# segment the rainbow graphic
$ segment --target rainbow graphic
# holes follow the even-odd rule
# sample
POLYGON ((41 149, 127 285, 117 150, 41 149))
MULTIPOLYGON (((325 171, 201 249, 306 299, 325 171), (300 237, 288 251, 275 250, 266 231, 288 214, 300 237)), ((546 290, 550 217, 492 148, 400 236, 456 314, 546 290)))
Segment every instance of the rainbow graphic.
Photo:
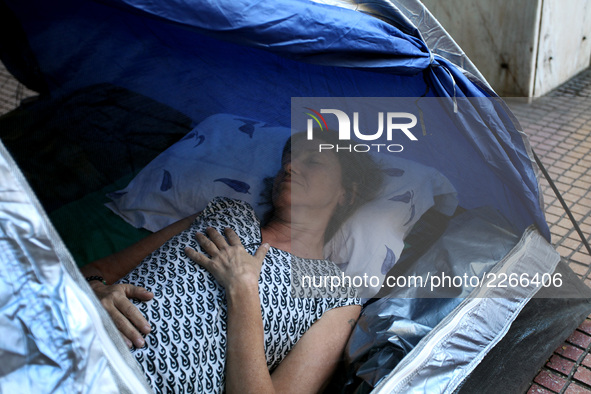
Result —
POLYGON ((319 112, 314 110, 314 109, 307 107, 303 107, 306 109, 314 113, 310 113, 306 112, 306 115, 308 115, 314 119, 319 126, 322 132, 323 130, 324 132, 323 123, 327 131, 328 127, 326 122, 324 118, 319 112), (319 121, 322 120, 322 123, 319 121))

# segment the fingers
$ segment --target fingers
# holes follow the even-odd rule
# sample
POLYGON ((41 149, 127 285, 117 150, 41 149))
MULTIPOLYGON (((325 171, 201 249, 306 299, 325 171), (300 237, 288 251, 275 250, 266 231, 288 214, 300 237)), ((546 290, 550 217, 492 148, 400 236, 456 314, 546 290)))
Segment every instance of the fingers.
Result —
POLYGON ((263 243, 256 251, 254 255, 254 257, 258 259, 258 261, 262 262, 264 259, 270 248, 270 245, 267 243, 263 243))
POLYGON ((195 236, 199 244, 204 251, 211 256, 228 247, 226 240, 216 229, 210 227, 205 230, 207 236, 200 233, 196 233, 195 236))
MULTIPOLYGON (((220 251, 225 249, 229 246, 242 246, 241 240, 235 232, 230 228, 225 228, 224 233, 226 237, 225 239, 216 229, 209 227, 205 230, 207 236, 201 233, 196 233, 195 237, 201 247, 209 256, 213 256, 220 251)), ((203 261, 196 255, 190 254, 191 258, 197 262, 203 261), (192 256, 197 257, 195 258, 191 257, 192 256)))
POLYGON ((132 343, 135 347, 140 348, 146 344, 142 334, 147 335, 151 330, 151 328, 147 321, 134 304, 130 300, 126 299, 115 302, 115 306, 121 313, 118 315, 112 316, 116 326, 123 335, 129 347, 132 343))
POLYGON ((196 232, 195 237, 198 243, 203 250, 204 251, 211 256, 217 253, 219 250, 217 246, 208 237, 201 233, 197 233, 196 232))
POLYGON ((210 260, 204 255, 189 247, 186 247, 184 250, 186 255, 192 260, 196 263, 202 266, 207 269, 209 265, 210 260))
POLYGON ((218 249, 222 249, 228 245, 225 238, 215 229, 210 227, 206 229, 206 233, 211 241, 215 244, 218 249))
MULTIPOLYGON (((221 251, 230 247, 238 247, 242 249, 244 248, 241 240, 234 230, 228 227, 224 229, 225 238, 214 228, 209 227, 205 231, 207 236, 199 232, 194 235, 203 251, 210 256, 214 256, 221 251)), ((208 257, 191 248, 185 248, 185 253, 195 262, 203 266, 207 266, 211 260, 208 257)), ((269 244, 262 244, 254 255, 262 261, 270 248, 269 244)))
POLYGON ((212 227, 205 230, 207 236, 197 232, 195 236, 200 246, 203 253, 190 247, 185 248, 185 254, 194 262, 205 269, 212 274, 219 284, 226 288, 235 283, 247 281, 250 282, 253 277, 258 281, 262 264, 265 257, 270 248, 269 244, 264 244, 259 247, 254 254, 246 250, 236 232, 229 228, 224 229, 225 237, 212 227))
POLYGON ((124 284, 125 288, 125 292, 129 299, 130 298, 135 298, 142 301, 146 301, 152 299, 155 295, 151 292, 142 287, 124 284))
POLYGON ((129 299, 129 297, 146 301, 153 298, 153 294, 146 289, 128 284, 118 284, 116 285, 106 286, 95 291, 99 297, 103 306, 107 311, 118 329, 123 335, 126 344, 130 347, 133 345, 139 348, 145 346, 145 341, 142 336, 150 332, 151 328, 147 321, 139 310, 129 299))
POLYGON ((230 228, 225 228, 224 232, 228 241, 229 244, 233 246, 242 246, 242 243, 239 237, 235 232, 235 231, 230 228))

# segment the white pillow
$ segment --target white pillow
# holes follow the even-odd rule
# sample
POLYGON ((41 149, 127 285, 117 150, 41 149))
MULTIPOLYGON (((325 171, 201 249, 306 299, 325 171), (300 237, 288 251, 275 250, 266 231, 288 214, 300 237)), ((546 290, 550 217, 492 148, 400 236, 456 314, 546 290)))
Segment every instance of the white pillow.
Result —
POLYGON ((404 239, 413 226, 426 211, 432 207, 442 213, 451 216, 457 207, 457 193, 447 178, 435 169, 412 161, 391 156, 381 162, 384 173, 384 187, 377 198, 361 207, 345 222, 325 247, 325 256, 339 265, 354 284, 363 283, 359 288, 362 298, 369 298, 375 295, 380 289, 385 276, 398 260, 404 247, 404 239))
POLYGON ((111 210, 135 227, 156 231, 180 219, 200 211, 216 196, 236 198, 250 203, 259 217, 270 207, 259 205, 260 195, 264 188, 263 178, 275 176, 280 167, 283 146, 291 134, 290 129, 283 127, 271 127, 262 122, 228 114, 216 114, 205 119, 183 138, 163 152, 147 165, 129 184, 125 189, 109 194, 113 201, 106 204, 111 210))
MULTIPOLYGON (((263 122, 228 114, 215 114, 204 120, 183 138, 153 160, 124 189, 108 195, 113 201, 105 205, 134 226, 156 231, 177 220, 202 210, 215 197, 220 196, 241 199, 251 204, 260 218, 270 208, 260 204, 264 178, 274 176, 279 168, 283 146, 291 134, 289 128, 268 126, 263 122)), ((378 198, 360 208, 325 246, 326 257, 343 266, 346 275, 375 276, 381 281, 399 257, 404 246, 403 239, 423 213, 434 206, 443 213, 452 214, 457 205, 456 192, 452 185, 439 171, 412 161, 398 158, 395 153, 378 157, 384 172, 384 187, 378 198)), ((363 295, 369 297, 380 289, 376 288, 363 295)))

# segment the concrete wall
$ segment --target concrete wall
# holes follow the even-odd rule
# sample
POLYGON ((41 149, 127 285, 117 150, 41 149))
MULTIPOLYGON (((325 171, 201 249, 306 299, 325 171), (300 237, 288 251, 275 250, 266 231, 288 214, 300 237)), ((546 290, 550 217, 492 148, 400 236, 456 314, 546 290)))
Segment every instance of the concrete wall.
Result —
POLYGON ((534 90, 534 96, 541 96, 569 79, 589 66, 591 61, 591 0, 544 0, 541 19, 534 90))
POLYGON ((530 97, 541 96, 589 66, 591 59, 591 1, 587 0, 422 0, 422 1, 465 52, 499 95, 504 96, 530 97))

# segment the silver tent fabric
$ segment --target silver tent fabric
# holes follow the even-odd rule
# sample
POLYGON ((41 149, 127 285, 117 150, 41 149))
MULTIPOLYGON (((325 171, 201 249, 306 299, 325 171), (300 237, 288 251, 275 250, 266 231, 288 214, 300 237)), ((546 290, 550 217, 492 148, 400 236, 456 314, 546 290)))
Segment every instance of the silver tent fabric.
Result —
MULTIPOLYGON (((464 300, 433 329, 419 343, 376 388, 375 393, 450 393, 455 391, 486 355, 503 337, 528 301, 542 288, 530 283, 525 286, 491 287, 483 286, 473 290, 469 297, 464 300)), ((531 278, 538 272, 553 272, 561 257, 534 227, 530 227, 509 254, 496 265, 493 272, 519 275, 526 274, 531 278)))
MULTIPOLYGON (((486 206, 463 212, 452 219, 443 234, 415 261, 391 272, 394 278, 405 279, 380 295, 384 296, 366 306, 347 346, 346 357, 357 378, 349 383, 354 387, 360 383, 365 387, 377 387, 376 392, 454 392, 487 354, 503 338, 532 296, 539 293, 544 297, 575 299, 589 297, 589 293, 576 286, 566 272, 555 272, 560 257, 532 225, 521 237, 514 234, 511 224, 495 210, 486 206), (449 278, 448 285, 429 278, 449 278)), ((538 333, 537 338, 547 338, 547 334, 538 333)))
POLYGON ((27 392, 31 393, 54 392, 121 393, 142 393, 151 391, 113 324, 93 295, 30 188, 4 146, 0 145, 0 278, 0 393, 27 392))

